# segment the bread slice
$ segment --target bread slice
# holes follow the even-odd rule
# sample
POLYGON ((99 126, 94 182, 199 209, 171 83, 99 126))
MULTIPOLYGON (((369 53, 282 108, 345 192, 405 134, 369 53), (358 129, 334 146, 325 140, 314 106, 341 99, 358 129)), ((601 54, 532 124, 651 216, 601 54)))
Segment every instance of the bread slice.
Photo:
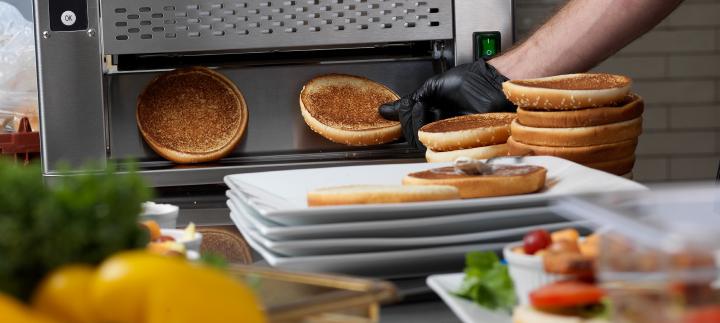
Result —
POLYGON ((358 204, 394 203, 417 202, 460 199, 459 192, 455 187, 438 185, 428 186, 412 186, 354 185, 352 186, 344 186, 325 188, 315 190, 308 192, 307 197, 308 205, 312 207, 317 206, 345 205, 358 204))
POLYGON ((492 158, 500 156, 508 156, 508 144, 501 144, 489 146, 472 148, 443 152, 436 152, 430 149, 426 150, 426 159, 428 163, 445 162, 451 162, 461 157, 466 157, 478 160, 492 158))
POLYGON ((644 103, 641 97, 630 93, 623 102, 619 103, 617 107, 604 107, 583 109, 562 111, 547 111, 529 110, 521 108, 517 110, 518 121, 520 124, 532 127, 551 128, 561 128, 584 127, 608 124, 631 120, 640 117, 644 110, 644 103))
POLYGON ((609 161, 590 163, 585 164, 585 166, 596 169, 601 170, 613 174, 621 176, 632 172, 636 159, 634 154, 620 159, 609 161))
POLYGON ((555 147, 531 145, 518 142, 511 136, 508 140, 508 147, 509 155, 516 156, 534 155, 535 156, 553 156, 563 158, 578 163, 593 163, 620 159, 634 154, 638 142, 637 138, 630 139, 615 143, 578 147, 555 147))
POLYGON ((243 95, 234 83, 219 73, 203 67, 179 69, 160 75, 149 83, 138 97, 136 113, 136 119, 139 131, 147 144, 159 155, 169 160, 179 163, 199 163, 217 160, 232 152, 243 136, 248 122, 248 111, 243 95))
POLYGON ((507 81, 503 83, 503 91, 508 99, 520 108, 547 110, 568 110, 593 107, 611 106, 623 100, 629 93, 632 81, 625 76, 599 73, 585 73, 581 74, 573 74, 533 79, 507 81))
POLYGON ((521 305, 514 309, 512 321, 514 323, 609 323, 611 322, 603 318, 598 318, 586 319, 578 316, 564 315, 540 311, 526 305, 521 305))
POLYGON ((331 74, 317 77, 306 83, 300 94, 300 105, 303 118, 311 129, 325 138, 334 142, 354 146, 362 146, 382 144, 396 140, 402 136, 402 130, 399 122, 386 120, 380 116, 378 110, 381 105, 394 101, 400 98, 395 92, 383 85, 365 78, 349 75, 331 74))
POLYGON ((421 128, 418 133, 418 139, 427 147, 436 152, 442 152, 500 144, 505 143, 510 134, 510 124, 516 117, 515 113, 487 113, 481 114, 466 115, 437 121, 426 125, 421 128))
POLYGON ((455 171, 455 167, 446 167, 419 172, 411 173, 405 176, 403 180, 403 185, 449 185, 457 187, 463 199, 472 198, 515 195, 537 192, 544 187, 547 170, 539 166, 525 166, 493 165, 493 173, 485 175, 468 175, 455 171))
POLYGON ((642 132, 642 118, 640 117, 628 121, 598 126, 570 128, 538 128, 530 127, 520 124, 517 120, 512 123, 511 127, 512 137, 516 142, 538 146, 565 147, 581 147, 614 143, 637 138, 642 132))

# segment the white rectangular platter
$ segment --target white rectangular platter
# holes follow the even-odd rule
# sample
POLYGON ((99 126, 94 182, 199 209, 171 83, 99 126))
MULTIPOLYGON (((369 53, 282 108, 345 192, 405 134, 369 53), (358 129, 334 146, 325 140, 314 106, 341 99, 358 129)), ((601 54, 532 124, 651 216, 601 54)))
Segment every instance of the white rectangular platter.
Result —
POLYGON ((465 273, 455 273, 451 274, 432 275, 427 278, 427 284, 450 308, 463 323, 512 323, 509 313, 494 311, 484 308, 470 301, 454 295, 454 291, 457 291, 461 285, 465 273))
POLYGON ((518 227, 500 230, 452 235, 402 238, 343 238, 273 241, 261 235, 240 215, 234 214, 230 217, 236 221, 239 229, 243 234, 250 237, 265 248, 277 254, 290 257, 376 252, 446 246, 468 244, 504 242, 508 243, 521 240, 525 233, 539 229, 544 229, 552 231, 575 226, 580 223, 560 223, 518 227))
POLYGON ((267 221, 255 210, 245 205, 232 191, 228 191, 228 207, 245 220, 261 235, 271 240, 280 241, 304 239, 355 238, 392 238, 415 237, 471 233, 496 230, 519 226, 525 226, 563 222, 567 220, 551 212, 550 207, 523 208, 454 215, 443 215, 412 219, 337 223, 285 226, 267 221))
POLYGON ((507 243, 479 244, 392 251, 334 255, 296 257, 285 257, 274 253, 264 247, 254 239, 252 235, 242 231, 249 245, 262 256, 271 266, 288 270, 311 272, 325 272, 374 277, 389 279, 396 278, 417 277, 433 273, 454 271, 463 266, 466 252, 474 251, 500 251, 507 243))
POLYGON ((403 177, 408 173, 449 165, 427 163, 360 166, 291 170, 230 175, 225 177, 225 183, 242 199, 245 204, 254 209, 267 220, 280 224, 293 225, 334 223, 415 218, 444 214, 444 215, 505 209, 541 206, 546 205, 552 197, 573 194, 641 190, 646 188, 642 185, 624 178, 589 168, 563 159, 552 157, 539 156, 525 158, 521 161, 511 158, 500 159, 497 163, 539 165, 548 169, 548 178, 546 188, 539 193, 515 196, 446 201, 394 204, 382 204, 318 207, 311 208, 306 205, 306 193, 318 188, 347 185, 371 184, 378 185, 400 185, 403 177))

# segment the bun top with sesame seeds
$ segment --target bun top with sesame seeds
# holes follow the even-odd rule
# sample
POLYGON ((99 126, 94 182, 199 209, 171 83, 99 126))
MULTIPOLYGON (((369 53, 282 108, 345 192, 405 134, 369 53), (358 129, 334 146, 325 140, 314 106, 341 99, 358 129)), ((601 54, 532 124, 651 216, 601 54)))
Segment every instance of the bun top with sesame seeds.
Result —
POLYGON ((529 110, 568 110, 607 106, 611 106, 623 101, 630 92, 632 80, 626 76, 600 73, 583 73, 524 80, 513 80, 503 83, 503 91, 509 100, 519 107, 529 110))

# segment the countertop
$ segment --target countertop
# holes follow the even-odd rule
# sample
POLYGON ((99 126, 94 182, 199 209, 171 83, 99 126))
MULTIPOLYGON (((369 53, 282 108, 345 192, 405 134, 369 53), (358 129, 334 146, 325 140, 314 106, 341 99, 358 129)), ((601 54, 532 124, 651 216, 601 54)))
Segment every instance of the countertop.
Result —
POLYGON ((459 323, 461 322, 440 299, 427 301, 404 303, 386 306, 381 309, 381 323, 459 323))

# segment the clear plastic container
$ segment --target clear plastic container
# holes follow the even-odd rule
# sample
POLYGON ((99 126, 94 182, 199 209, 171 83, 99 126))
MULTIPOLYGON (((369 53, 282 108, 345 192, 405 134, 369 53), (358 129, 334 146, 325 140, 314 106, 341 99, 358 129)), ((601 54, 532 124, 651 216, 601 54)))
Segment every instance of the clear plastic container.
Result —
POLYGON ((612 307, 613 322, 691 323, 708 322, 720 322, 720 291, 718 282, 720 246, 720 188, 713 185, 696 185, 692 186, 669 186, 643 192, 608 194, 600 196, 563 198, 553 206, 557 212, 571 219, 588 220, 596 224, 601 235, 600 251, 597 264, 598 280, 607 293, 612 307))

